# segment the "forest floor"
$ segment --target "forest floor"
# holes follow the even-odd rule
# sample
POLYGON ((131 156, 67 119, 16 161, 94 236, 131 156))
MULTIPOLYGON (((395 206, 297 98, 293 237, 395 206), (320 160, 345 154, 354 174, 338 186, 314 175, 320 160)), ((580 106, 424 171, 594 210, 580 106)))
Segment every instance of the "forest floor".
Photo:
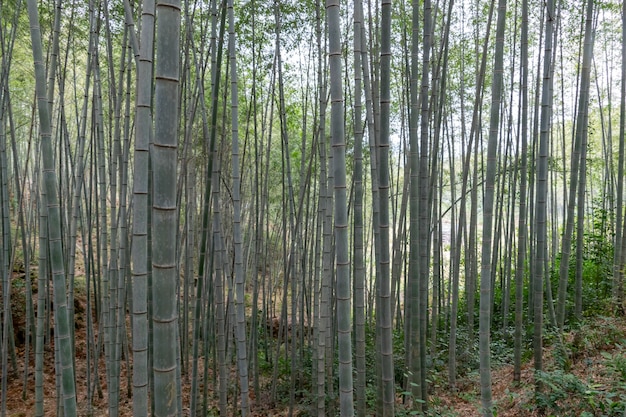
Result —
MULTIPOLYGON (((535 394, 535 376, 532 355, 522 364, 520 383, 513 383, 513 359, 509 348, 502 360, 492 361, 492 399, 497 417, 531 417, 543 415, 552 416, 626 416, 626 322, 625 318, 594 317, 587 319, 577 327, 565 332, 559 342, 555 332, 546 334, 544 343, 543 372, 540 377, 542 388, 541 394, 535 394)), ((445 387, 435 389, 430 398, 431 410, 429 415, 442 416, 480 416, 481 405, 480 384, 478 371, 474 371, 459 379, 456 393, 445 387)))
MULTIPOLYGON (((560 344, 553 335, 547 334, 546 341, 542 396, 536 396, 532 358, 527 359, 522 367, 521 382, 514 385, 511 349, 507 347, 504 360, 494 360, 492 370, 492 398, 498 417, 539 416, 541 406, 547 415, 613 416, 622 415, 626 404, 626 320, 597 317, 566 333, 560 344), (556 344, 562 345, 565 349, 556 349, 556 344)), ((15 278, 11 297, 17 362, 8 364, 7 412, 9 417, 24 417, 34 415, 35 402, 34 357, 31 345, 26 362, 25 325, 26 321, 24 285, 15 285, 23 281, 23 276, 15 278)), ((478 371, 472 371, 458 378, 456 393, 447 388, 446 373, 444 369, 432 376, 429 416, 480 416, 480 388, 478 371)), ((86 351, 87 301, 83 290, 78 289, 74 304, 75 316, 76 359, 77 391, 78 415, 88 416, 86 351)), ((53 344, 48 344, 44 353, 44 407, 46 416, 56 416, 56 389, 53 344)), ((100 388, 92 395, 91 416, 108 416, 108 402, 104 358, 101 354, 98 367, 100 388)), ((253 416, 273 416, 288 415, 288 407, 284 404, 273 405, 265 395, 257 395, 253 400, 253 416)), ((119 416, 132 416, 132 400, 129 395, 128 361, 123 360, 121 366, 119 416)), ((397 415, 416 415, 403 404, 399 392, 397 415)), ((182 385, 183 404, 189 404, 189 388, 188 377, 182 385)), ((309 406, 303 404, 296 409, 296 415, 305 416, 309 406)), ((262 377, 263 386, 269 386, 271 375, 262 377)), ((33 296, 36 297, 36 286, 33 285, 33 296)), ((216 400, 211 409, 217 411, 216 400)), ((95 381, 93 374, 88 379, 95 381)))

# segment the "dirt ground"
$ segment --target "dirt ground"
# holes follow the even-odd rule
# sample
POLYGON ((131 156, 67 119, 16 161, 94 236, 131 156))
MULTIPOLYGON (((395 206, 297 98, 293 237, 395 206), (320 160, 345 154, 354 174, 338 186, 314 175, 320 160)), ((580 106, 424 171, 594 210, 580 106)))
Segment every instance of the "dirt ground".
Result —
MULTIPOLYGON (((23 417, 33 415, 35 404, 34 357, 31 345, 28 362, 25 361, 24 329, 26 320, 24 291, 20 292, 18 284, 12 296, 13 322, 16 340, 17 370, 9 363, 8 371, 7 410, 9 417, 23 417), (24 373, 26 364, 28 375, 24 384, 24 373)), ((512 384, 513 376, 513 366, 508 364, 494 368, 492 372, 492 397, 499 417, 533 417, 538 415, 536 408, 527 406, 532 402, 532 395, 534 387, 532 366, 529 362, 523 367, 521 384, 512 384)), ((456 416, 479 416, 480 394, 478 376, 476 372, 459 379, 456 394, 443 386, 435 389, 430 398, 433 409, 439 410, 436 415, 456 416)), ((85 360, 87 353, 87 301, 85 296, 78 290, 74 306, 76 314, 75 324, 77 392, 78 414, 84 416, 89 414, 87 395, 87 365, 85 360)), ((602 349, 598 349, 575 361, 570 372, 587 380, 593 379, 599 386, 610 385, 602 364, 602 349)), ((56 416, 56 386, 54 370, 54 358, 53 343, 45 347, 44 360, 44 407, 46 416, 56 416)), ((272 416, 287 415, 288 410, 284 404, 272 405, 268 393, 250 393, 253 416, 272 416)), ((92 397, 91 406, 91 416, 108 416, 108 402, 104 359, 101 354, 98 364, 99 381, 102 395, 96 390, 92 397)), ((129 396, 128 363, 124 358, 121 362, 119 416, 132 416, 132 400, 129 396)), ((189 395, 190 388, 189 377, 184 377, 182 387, 184 416, 188 415, 189 395)), ((299 407, 296 415, 306 415, 305 407, 299 407)), ((550 351, 546 350, 546 362, 550 362, 550 351)), ((401 399, 398 394, 398 409, 403 407, 401 399)), ((211 406, 213 410, 217 410, 215 398, 211 406)), ((263 386, 269 386, 268 381, 263 381, 263 386)), ((33 287, 33 296, 36 297, 36 288, 33 287)), ((606 350, 611 350, 612 346, 606 346, 606 350)), ((209 386, 209 391, 213 393, 213 387, 209 386)), ((19 283, 19 275, 14 283, 19 283)), ((622 325, 626 335, 626 326, 622 325)), ((94 370, 92 364, 92 380, 94 370)))

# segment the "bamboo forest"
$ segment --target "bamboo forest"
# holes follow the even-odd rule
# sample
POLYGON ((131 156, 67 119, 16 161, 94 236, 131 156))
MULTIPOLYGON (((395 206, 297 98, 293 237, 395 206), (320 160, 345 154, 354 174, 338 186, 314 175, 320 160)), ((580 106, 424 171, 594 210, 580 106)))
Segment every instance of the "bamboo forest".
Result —
POLYGON ((626 416, 626 147, 626 17, 624 1, 609 0, 67 0, 0 0, 0 417, 53 416, 359 416, 626 416))

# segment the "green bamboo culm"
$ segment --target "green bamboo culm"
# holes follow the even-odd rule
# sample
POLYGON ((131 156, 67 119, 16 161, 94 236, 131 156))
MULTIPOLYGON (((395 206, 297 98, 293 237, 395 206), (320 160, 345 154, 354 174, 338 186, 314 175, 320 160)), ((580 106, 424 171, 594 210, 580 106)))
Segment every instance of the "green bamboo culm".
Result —
POLYGON ((483 217, 483 236, 481 266, 479 326, 480 376, 482 411, 483 417, 494 416, 493 410, 491 380, 490 343, 490 338, 492 279, 491 275, 492 255, 491 251, 493 230, 493 210, 494 206, 498 143, 500 120, 500 112, 502 97, 503 69, 504 34, 506 19, 506 0, 499 0, 498 7, 493 77, 489 135, 487 157, 487 165, 483 217))
POLYGON ((552 53, 555 46, 553 37, 557 16, 555 12, 555 5, 553 0, 547 0, 545 14, 545 40, 542 76, 540 131, 536 162, 536 187, 534 228, 535 244, 534 248, 535 254, 532 268, 532 286, 533 344, 535 379, 535 389, 538 394, 542 389, 542 382, 537 376, 543 369, 543 308, 544 300, 543 287, 545 280, 545 265, 547 250, 547 215, 548 177, 548 163, 550 139, 550 123, 553 97, 551 92, 553 83, 552 70, 552 53))
POLYGON ((346 181, 346 153, 342 77, 342 61, 340 10, 339 0, 327 0, 326 4, 329 35, 330 90, 331 94, 331 124, 334 174, 336 265, 337 323, 338 340, 340 409, 341 416, 354 416, 352 363, 351 324, 351 292, 350 267, 346 181))
POLYGON ((354 257, 352 274, 353 296, 353 318, 354 326, 356 382, 355 387, 355 410, 357 416, 362 417, 366 416, 366 364, 365 313, 365 272, 364 249, 363 190, 363 156, 362 145, 364 134, 364 124, 362 118, 362 90, 363 78, 361 59, 363 52, 362 34, 363 30, 363 6, 361 0, 356 0, 354 4, 354 121, 354 192, 353 243, 354 257))
POLYGON ((177 218, 176 201, 179 85, 179 54, 180 22, 181 8, 180 1, 171 0, 157 2, 155 86, 155 119, 154 142, 152 150, 153 186, 154 193, 152 209, 152 300, 153 343, 154 351, 153 363, 154 383, 154 415, 158 417, 179 415, 177 396, 177 327, 178 323, 177 310, 177 289, 176 236, 177 218))
POLYGON ((54 166, 54 154, 52 149, 50 111, 48 102, 39 18, 36 0, 28 0, 27 5, 30 27, 35 75, 37 104, 40 126, 40 143, 43 168, 43 185, 46 195, 46 209, 48 213, 48 228, 50 261, 54 290, 54 305, 57 310, 55 316, 55 333, 59 344, 61 388, 62 402, 66 417, 76 416, 76 397, 72 351, 72 344, 69 321, 67 299, 65 291, 66 281, 61 231, 59 198, 57 192, 57 177, 54 166))
POLYGON ((241 417, 250 415, 248 369, 248 362, 246 342, 246 327, 244 286, 245 282, 243 262, 243 242, 241 230, 241 185, 238 117, 238 95, 237 80, 236 39, 234 13, 234 0, 227 0, 227 10, 229 25, 229 37, 228 45, 231 81, 231 115, 232 157, 233 217, 234 263, 236 324, 235 325, 236 350, 240 384, 241 402, 241 417))
POLYGON ((390 120, 390 106, 391 102, 390 87, 391 63, 391 14, 392 2, 388 0, 383 0, 381 6, 381 44, 380 67, 380 141, 378 145, 379 149, 379 178, 380 218, 379 222, 380 232, 380 248, 381 252, 380 261, 380 312, 377 316, 381 330, 380 340, 382 374, 381 378, 383 406, 382 415, 385 417, 394 415, 395 392, 392 331, 390 273, 390 258, 389 249, 390 245, 389 198, 390 181, 389 176, 390 120))
POLYGON ((151 106, 152 92, 155 0, 146 0, 142 2, 141 31, 140 37, 141 41, 139 61, 137 68, 136 127, 134 158, 133 204, 133 242, 131 252, 132 265, 133 329, 132 347, 133 353, 133 417, 146 417, 149 410, 148 392, 148 347, 149 343, 148 308, 148 212, 149 146, 152 134, 152 111, 151 106))

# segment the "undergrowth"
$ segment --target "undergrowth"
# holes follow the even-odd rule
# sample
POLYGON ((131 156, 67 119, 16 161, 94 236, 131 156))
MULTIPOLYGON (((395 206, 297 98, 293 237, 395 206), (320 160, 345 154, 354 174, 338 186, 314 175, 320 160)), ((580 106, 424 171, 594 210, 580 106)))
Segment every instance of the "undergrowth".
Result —
POLYGON ((617 319, 597 317, 581 323, 575 329, 564 335, 562 347, 556 346, 552 351, 552 359, 544 371, 535 373, 536 381, 542 387, 525 403, 526 408, 540 410, 544 415, 555 416, 567 415, 609 417, 626 415, 626 330, 617 319))

